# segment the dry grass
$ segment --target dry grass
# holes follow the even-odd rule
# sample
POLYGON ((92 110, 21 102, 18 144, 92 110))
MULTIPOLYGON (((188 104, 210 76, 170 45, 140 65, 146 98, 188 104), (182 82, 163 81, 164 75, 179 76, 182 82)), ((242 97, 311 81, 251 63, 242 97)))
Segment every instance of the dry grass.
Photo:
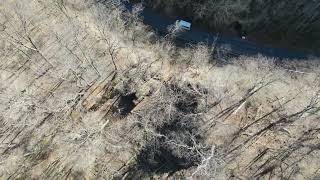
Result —
POLYGON ((45 1, 5 0, 0 3, 1 36, 0 87, 0 177, 12 179, 64 179, 99 179, 156 177, 167 177, 171 178, 188 177, 196 179, 225 178, 235 177, 242 178, 270 177, 277 178, 293 178, 298 179, 320 177, 319 150, 320 127, 319 118, 319 65, 317 61, 287 62, 279 66, 272 60, 261 57, 241 57, 224 66, 217 66, 211 58, 209 48, 203 45, 178 50, 171 42, 161 40, 153 42, 145 34, 152 36, 138 20, 136 15, 123 16, 118 9, 93 4, 89 0, 85 3, 76 1, 45 1), (134 103, 135 109, 129 108, 134 103), (133 95, 137 97, 127 99, 133 95))

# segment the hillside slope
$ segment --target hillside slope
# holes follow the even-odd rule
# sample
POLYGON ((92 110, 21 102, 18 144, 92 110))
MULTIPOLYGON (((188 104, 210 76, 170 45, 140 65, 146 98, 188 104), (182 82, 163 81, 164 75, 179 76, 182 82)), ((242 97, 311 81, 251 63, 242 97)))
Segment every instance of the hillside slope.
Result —
POLYGON ((2 0, 0 4, 0 126, 0 177, 7 179, 178 179, 186 178, 197 179, 253 179, 258 178, 315 179, 320 177, 320 93, 320 81, 319 62, 316 60, 284 62, 279 62, 259 56, 255 57, 242 57, 225 62, 221 62, 211 57, 212 48, 201 44, 184 48, 176 48, 169 39, 159 39, 141 23, 137 14, 139 7, 135 8, 132 14, 124 14, 119 8, 90 1, 75 0, 55 1, 2 0))

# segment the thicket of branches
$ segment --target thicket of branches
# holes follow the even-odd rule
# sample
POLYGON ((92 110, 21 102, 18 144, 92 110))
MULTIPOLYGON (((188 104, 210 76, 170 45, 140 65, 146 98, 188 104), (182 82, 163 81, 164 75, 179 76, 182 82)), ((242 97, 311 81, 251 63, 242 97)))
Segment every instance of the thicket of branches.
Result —
POLYGON ((140 22, 139 12, 143 9, 141 5, 135 6, 132 12, 126 12, 116 4, 95 4, 97 1, 31 1, 8 1, 1 2, 0 31, 1 38, 0 85, 0 176, 10 179, 62 179, 66 178, 111 179, 129 179, 149 177, 158 178, 224 179, 229 178, 318 178, 320 171, 319 156, 320 144, 319 102, 320 82, 319 63, 315 61, 293 62, 280 62, 262 57, 242 57, 219 64, 212 56, 213 48, 202 44, 195 45, 185 48, 177 48, 171 40, 175 31, 163 39, 159 39, 140 22))

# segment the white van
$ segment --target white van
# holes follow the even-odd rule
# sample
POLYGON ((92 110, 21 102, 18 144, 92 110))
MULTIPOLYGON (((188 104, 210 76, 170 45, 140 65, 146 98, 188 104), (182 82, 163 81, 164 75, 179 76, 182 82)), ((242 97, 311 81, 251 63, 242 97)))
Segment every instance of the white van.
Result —
POLYGON ((187 30, 191 30, 191 23, 190 23, 186 21, 181 20, 177 20, 177 22, 180 28, 187 30))

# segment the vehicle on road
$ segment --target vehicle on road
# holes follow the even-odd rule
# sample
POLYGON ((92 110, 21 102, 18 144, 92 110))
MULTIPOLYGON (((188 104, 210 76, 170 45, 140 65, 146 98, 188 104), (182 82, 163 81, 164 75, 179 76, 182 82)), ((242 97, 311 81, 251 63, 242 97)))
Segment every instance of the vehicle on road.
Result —
POLYGON ((177 20, 177 22, 180 28, 187 30, 191 30, 191 23, 183 20, 177 20))
MULTIPOLYGON (((204 42, 208 43, 210 45, 214 43, 216 47, 222 47, 228 45, 232 54, 236 55, 255 56, 261 53, 261 55, 278 59, 306 59, 310 56, 314 56, 318 57, 320 54, 310 54, 302 52, 296 52, 285 49, 272 47, 254 43, 249 41, 246 32, 242 28, 241 22, 235 22, 229 27, 236 30, 237 38, 225 36, 220 36, 213 32, 204 31, 198 28, 193 26, 191 31, 191 23, 180 19, 175 19, 168 17, 162 15, 157 13, 151 8, 144 8, 140 15, 143 17, 143 22, 151 27, 162 36, 166 36, 168 32, 168 26, 176 25, 183 30, 187 30, 176 37, 181 40, 186 44, 204 42)), ((132 11, 133 4, 129 3, 126 3, 125 6, 128 11, 132 11)))

